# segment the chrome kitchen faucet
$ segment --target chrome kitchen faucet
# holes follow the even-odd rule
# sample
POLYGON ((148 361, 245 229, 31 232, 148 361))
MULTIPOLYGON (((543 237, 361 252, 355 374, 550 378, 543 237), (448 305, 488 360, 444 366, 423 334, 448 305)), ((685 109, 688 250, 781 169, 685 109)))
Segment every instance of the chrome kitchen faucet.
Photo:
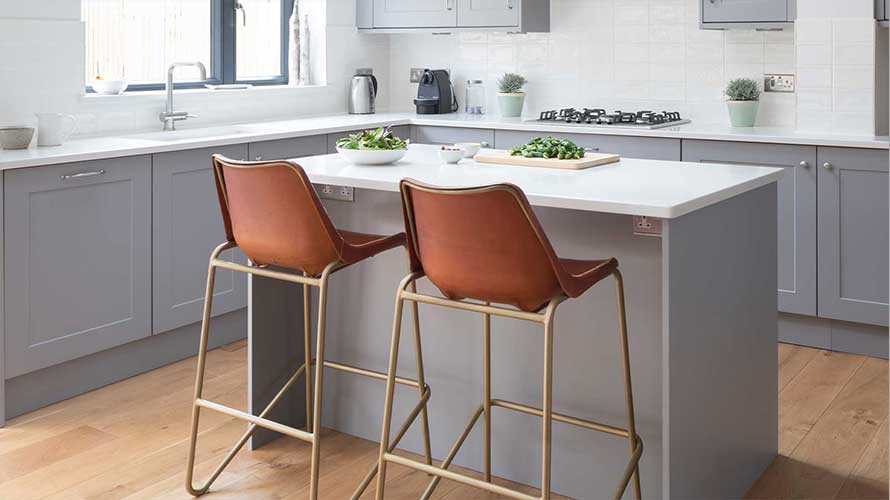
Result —
POLYGON ((185 120, 191 118, 196 118, 196 116, 192 115, 185 111, 174 111, 173 106, 173 74, 176 67, 197 67, 200 73, 200 80, 206 80, 206 69, 202 62, 188 62, 186 63, 173 63, 168 68, 165 88, 166 94, 166 101, 165 110, 159 114, 160 121, 164 123, 163 131, 171 131, 175 130, 175 122, 185 120))

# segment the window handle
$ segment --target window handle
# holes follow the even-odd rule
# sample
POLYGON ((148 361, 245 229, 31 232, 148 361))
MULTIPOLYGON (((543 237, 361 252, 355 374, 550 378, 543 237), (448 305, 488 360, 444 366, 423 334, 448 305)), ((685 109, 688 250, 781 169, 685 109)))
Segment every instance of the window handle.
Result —
POLYGON ((236 11, 240 10, 242 14, 243 24, 244 27, 248 26, 247 25, 246 11, 243 4, 239 1, 236 0, 235 5, 234 3, 234 8, 236 11))

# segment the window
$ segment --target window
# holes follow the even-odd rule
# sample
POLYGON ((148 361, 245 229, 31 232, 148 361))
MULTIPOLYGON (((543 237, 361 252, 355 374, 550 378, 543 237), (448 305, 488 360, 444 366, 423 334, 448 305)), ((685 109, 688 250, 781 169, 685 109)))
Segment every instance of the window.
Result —
POLYGON ((82 0, 83 17, 86 27, 86 81, 91 82, 98 76, 108 79, 126 79, 130 85, 129 90, 163 89, 168 66, 174 62, 202 61, 208 71, 208 81, 197 81, 198 71, 184 68, 175 75, 176 88, 199 87, 208 84, 250 83, 255 84, 285 84, 288 79, 287 57, 288 39, 288 24, 294 0, 82 0))

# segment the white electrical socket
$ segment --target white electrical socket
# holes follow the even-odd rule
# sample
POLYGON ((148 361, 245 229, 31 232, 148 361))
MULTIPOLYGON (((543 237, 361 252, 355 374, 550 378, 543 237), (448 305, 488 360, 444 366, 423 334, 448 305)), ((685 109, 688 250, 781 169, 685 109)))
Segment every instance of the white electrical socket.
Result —
POLYGON ((795 75, 791 74, 766 74, 764 77, 764 92, 778 92, 791 93, 795 92, 795 75))
POLYGON ((660 237, 662 234, 662 219, 653 217, 641 216, 633 216, 634 229, 634 235, 660 237))
POLYGON ((317 190, 321 199, 349 202, 354 202, 354 188, 347 186, 340 186, 324 184, 325 185, 317 185, 317 190))

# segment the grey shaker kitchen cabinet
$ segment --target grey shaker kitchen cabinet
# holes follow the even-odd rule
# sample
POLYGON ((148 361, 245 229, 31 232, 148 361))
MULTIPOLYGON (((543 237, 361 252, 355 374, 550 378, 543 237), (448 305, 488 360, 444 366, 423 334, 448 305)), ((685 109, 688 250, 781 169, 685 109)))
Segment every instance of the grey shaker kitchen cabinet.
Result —
MULTIPOLYGON (((361 130, 355 130, 351 131, 327 134, 327 153, 336 153, 336 141, 342 138, 360 131, 361 130)), ((406 140, 410 138, 410 126, 406 125, 395 126, 391 129, 393 134, 401 139, 406 140)))
MULTIPOLYGON (((372 19, 371 28, 413 28, 440 27, 445 28, 457 26, 457 12, 455 4, 457 0, 372 0, 372 19)), ((359 8, 360 14, 363 9, 359 8)), ((364 27, 360 23, 359 27, 364 27)))
MULTIPOLYGON (((152 252, 153 334, 163 333, 201 320, 205 293, 209 256, 214 248, 226 240, 211 164, 211 154, 218 153, 233 159, 247 159, 247 144, 154 154, 153 159, 152 252)), ((247 306, 247 282, 245 274, 223 269, 217 269, 212 312, 215 317, 247 306)), ((239 251, 224 252, 222 258, 243 262, 247 262, 239 251)))
POLYGON ((766 166, 784 168, 786 173, 778 182, 778 306, 780 311, 815 316, 817 312, 817 184, 818 170, 816 166, 817 148, 812 146, 782 145, 693 140, 683 140, 683 161, 766 166))
POLYGON ((286 159, 325 154, 327 151, 327 139, 325 135, 319 135, 315 136, 311 136, 265 141, 250 143, 248 153, 249 157, 251 161, 286 159))
POLYGON ((550 32, 550 0, 356 0, 356 24, 358 29, 366 32, 395 33, 407 31, 422 32, 447 32, 465 30, 477 30, 484 28, 514 32, 550 32))
POLYGON ((488 129, 466 128, 431 126, 411 126, 411 140, 413 143, 428 144, 452 144, 460 142, 472 142, 481 143, 483 147, 491 147, 495 142, 495 134, 494 130, 488 129))
POLYGON ((888 232, 888 210, 888 151, 829 147, 820 147, 818 161, 819 206, 818 213, 819 267, 819 316, 827 318, 884 326, 888 326, 888 232))
POLYGON ((458 25, 468 27, 484 27, 519 26, 519 13, 521 0, 457 0, 458 8, 458 25))
POLYGON ((680 139, 636 137, 609 135, 575 134, 497 130, 495 134, 495 147, 499 149, 510 149, 518 145, 523 144, 536 137, 549 136, 571 140, 580 146, 604 153, 615 153, 625 157, 632 158, 679 161, 681 157, 681 143, 680 139))
POLYGON ((701 28, 733 29, 764 28, 782 27, 784 23, 792 23, 796 17, 796 0, 701 0, 701 28))
POLYGON ((6 171, 4 175, 4 209, 6 377, 10 378, 149 336, 151 331, 151 198, 151 160, 149 156, 136 156, 6 171))

